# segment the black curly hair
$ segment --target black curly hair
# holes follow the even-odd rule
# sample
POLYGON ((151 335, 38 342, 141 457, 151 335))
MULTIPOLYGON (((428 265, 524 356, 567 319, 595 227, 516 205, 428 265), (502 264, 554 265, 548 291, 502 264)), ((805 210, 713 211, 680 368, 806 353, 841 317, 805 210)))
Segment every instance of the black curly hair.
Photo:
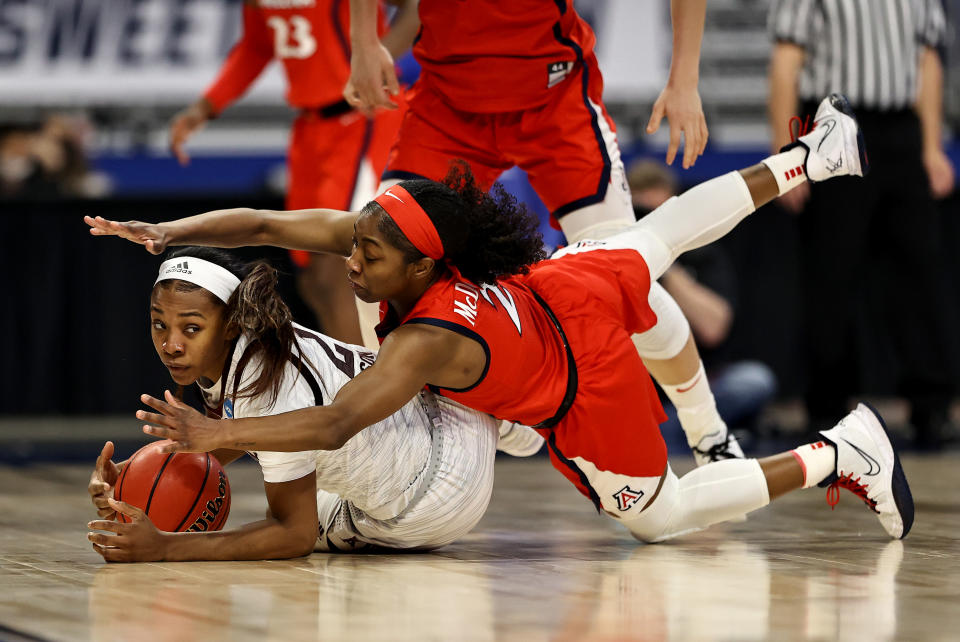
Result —
MULTIPOLYGON (((238 389, 239 381, 234 381, 232 398, 254 397, 267 393, 268 407, 275 403, 281 385, 283 371, 292 354, 296 339, 290 310, 277 291, 277 271, 265 261, 244 262, 230 252, 217 248, 194 246, 183 246, 167 252, 163 260, 184 257, 193 257, 211 262, 224 268, 239 278, 241 282, 226 304, 208 291, 209 297, 215 304, 226 307, 227 323, 250 337, 249 345, 237 366, 237 373, 255 356, 260 356, 262 365, 257 378, 242 389, 238 389)), ((154 287, 183 292, 203 289, 198 285, 175 278, 158 282, 154 287)))
MULTIPOLYGON (((442 183, 425 179, 411 179, 400 183, 426 212, 436 228, 444 247, 444 257, 457 267, 465 278, 475 283, 492 283, 499 277, 526 273, 531 265, 546 258, 542 237, 538 230, 538 220, 529 210, 497 182, 489 193, 480 188, 468 164, 463 160, 454 161, 442 183)), ((379 215, 378 228, 390 244, 404 252, 407 262, 413 262, 424 257, 403 234, 396 224, 379 205, 372 201, 363 209, 364 213, 379 215)))

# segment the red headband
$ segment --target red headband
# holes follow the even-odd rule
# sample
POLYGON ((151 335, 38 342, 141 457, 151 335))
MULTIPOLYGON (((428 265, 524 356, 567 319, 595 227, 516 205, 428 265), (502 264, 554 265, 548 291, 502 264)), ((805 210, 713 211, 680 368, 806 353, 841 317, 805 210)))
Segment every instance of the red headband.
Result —
POLYGON ((433 223, 423 209, 409 193, 402 186, 394 185, 374 199, 387 213, 414 247, 425 255, 435 260, 441 260, 444 255, 444 249, 442 241, 433 223))

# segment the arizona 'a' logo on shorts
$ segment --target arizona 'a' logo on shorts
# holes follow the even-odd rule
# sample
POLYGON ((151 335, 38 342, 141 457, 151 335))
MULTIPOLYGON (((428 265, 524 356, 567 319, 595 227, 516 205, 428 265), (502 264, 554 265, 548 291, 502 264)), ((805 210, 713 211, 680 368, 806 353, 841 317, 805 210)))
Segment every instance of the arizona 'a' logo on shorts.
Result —
POLYGON ((619 511, 626 511, 635 505, 644 494, 644 491, 633 490, 627 485, 612 495, 617 501, 619 511))

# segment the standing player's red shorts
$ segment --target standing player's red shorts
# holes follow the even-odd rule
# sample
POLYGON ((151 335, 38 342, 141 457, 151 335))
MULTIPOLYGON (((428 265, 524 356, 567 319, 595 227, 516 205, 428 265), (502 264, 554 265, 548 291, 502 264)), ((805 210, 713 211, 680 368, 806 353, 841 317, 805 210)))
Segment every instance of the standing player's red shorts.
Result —
MULTIPOLYGON (((502 172, 516 165, 525 170, 533 187, 555 217, 604 200, 612 168, 621 166, 614 125, 602 104, 603 82, 594 56, 591 52, 561 84, 544 91, 550 98, 541 105, 516 111, 489 113, 471 112, 453 108, 427 77, 420 80, 408 94, 409 107, 390 155, 383 179, 404 179, 422 177, 440 180, 447 174, 452 158, 468 160, 480 186, 488 188, 502 172)), ((485 92, 510 92, 510 87, 484 87, 485 92)))

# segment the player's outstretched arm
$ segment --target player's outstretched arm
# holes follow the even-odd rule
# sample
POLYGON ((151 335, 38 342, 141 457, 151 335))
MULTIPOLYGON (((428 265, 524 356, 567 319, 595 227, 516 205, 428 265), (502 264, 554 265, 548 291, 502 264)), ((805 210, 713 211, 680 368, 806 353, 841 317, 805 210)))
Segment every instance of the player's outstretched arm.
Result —
POLYGON ((698 89, 700 52, 706 11, 706 0, 671 0, 671 14, 673 29, 673 45, 671 67, 667 83, 655 103, 646 130, 650 135, 658 130, 662 118, 668 118, 670 129, 670 139, 666 159, 667 164, 672 164, 680 147, 682 134, 684 141, 684 149, 682 165, 685 169, 694 165, 698 156, 702 155, 709 135, 698 89))
POLYGON ((94 550, 110 562, 284 559, 306 555, 312 552, 317 534, 316 481, 315 472, 299 479, 282 483, 266 483, 265 487, 270 508, 270 517, 229 531, 170 533, 158 530, 141 510, 126 503, 108 500, 112 509, 129 517, 130 523, 96 520, 89 523, 88 539, 93 545, 94 550))
POLYGON ((353 226, 358 213, 322 209, 300 210, 284 212, 238 208, 210 212, 172 221, 154 224, 137 221, 118 222, 98 217, 85 216, 84 220, 90 227, 90 233, 95 236, 117 236, 142 245, 153 254, 161 254, 168 246, 187 245, 200 245, 229 248, 242 246, 269 245, 286 248, 348 255, 352 247, 353 226))
POLYGON ((208 418, 176 399, 167 390, 163 401, 144 394, 140 400, 158 412, 137 411, 136 417, 145 423, 142 430, 149 435, 174 442, 164 448, 165 452, 203 452, 223 448, 285 452, 338 449, 364 428, 388 417, 412 399, 428 382, 453 388, 466 386, 461 381, 445 379, 447 370, 456 372, 457 341, 470 341, 453 332, 428 326, 405 326, 396 330, 384 341, 375 364, 364 370, 339 390, 332 403, 268 416, 220 420, 208 418))

